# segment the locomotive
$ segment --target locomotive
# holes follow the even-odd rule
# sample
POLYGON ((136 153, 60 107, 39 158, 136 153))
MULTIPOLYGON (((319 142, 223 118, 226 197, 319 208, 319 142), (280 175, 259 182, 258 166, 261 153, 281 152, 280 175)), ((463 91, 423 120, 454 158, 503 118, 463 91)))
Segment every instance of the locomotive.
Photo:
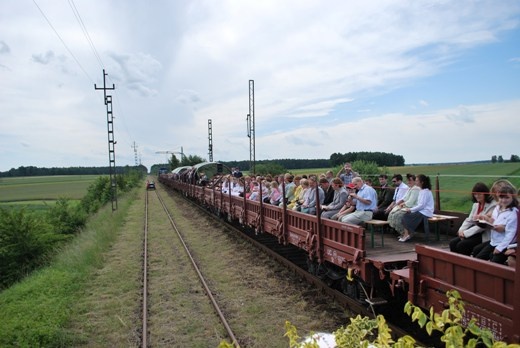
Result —
POLYGON ((308 271, 324 279, 332 286, 360 302, 375 306, 394 306, 407 300, 424 309, 434 308, 439 314, 448 306, 446 292, 453 289, 458 291, 466 304, 463 324, 476 317, 478 326, 490 329, 496 339, 512 343, 520 343, 520 274, 518 262, 514 268, 450 252, 446 247, 448 232, 444 241, 437 233, 437 240, 429 241, 427 233, 416 243, 400 243, 381 232, 381 243, 374 245, 374 230, 363 226, 352 225, 328 219, 321 219, 319 205, 315 216, 288 209, 285 204, 276 206, 234 195, 230 191, 225 193, 220 189, 222 178, 232 174, 231 170, 220 163, 210 162, 195 166, 175 169, 172 174, 163 174, 158 178, 161 183, 181 193, 217 215, 246 229, 261 233, 268 233, 276 237, 281 244, 290 244, 304 251, 307 255, 308 271), (372 243, 367 242, 369 234, 372 238, 372 243))

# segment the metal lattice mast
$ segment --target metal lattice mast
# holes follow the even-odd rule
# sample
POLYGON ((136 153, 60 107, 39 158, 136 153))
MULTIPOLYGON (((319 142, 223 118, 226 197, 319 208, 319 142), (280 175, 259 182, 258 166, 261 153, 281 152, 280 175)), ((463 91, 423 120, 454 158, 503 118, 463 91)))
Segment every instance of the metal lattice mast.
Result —
POLYGON ((208 158, 209 162, 213 162, 213 149, 212 130, 212 120, 210 119, 208 119, 208 143, 209 141, 208 150, 208 158))
POLYGON ((250 174, 255 175, 255 161, 256 163, 255 156, 255 117, 254 94, 254 80, 249 80, 249 112, 247 116, 247 120, 248 132, 247 134, 250 140, 250 174))
POLYGON ((134 142, 136 141, 134 141, 132 146, 131 146, 134 150, 135 166, 138 166, 139 165, 137 149, 138 147, 136 143, 134 142))
POLYGON ((107 125, 108 139, 109 161, 109 170, 111 190, 112 206, 112 211, 117 210, 117 184, 116 175, 115 152, 115 146, 116 142, 114 139, 114 131, 112 103, 112 97, 106 94, 107 90, 115 90, 115 84, 111 87, 106 87, 106 74, 103 68, 103 87, 98 88, 95 83, 95 90, 104 90, 104 101, 106 106, 107 114, 107 125))

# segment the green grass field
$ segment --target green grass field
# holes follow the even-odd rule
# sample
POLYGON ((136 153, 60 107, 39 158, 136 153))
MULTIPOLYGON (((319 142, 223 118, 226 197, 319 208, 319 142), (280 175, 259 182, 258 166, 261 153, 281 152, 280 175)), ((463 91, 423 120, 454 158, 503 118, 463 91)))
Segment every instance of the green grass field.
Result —
POLYGON ((67 198, 74 201, 79 200, 86 194, 88 186, 100 175, 71 175, 67 176, 49 176, 27 177, 0 178, 0 207, 17 207, 26 206, 34 210, 44 209, 48 205, 53 204, 58 198, 67 198))

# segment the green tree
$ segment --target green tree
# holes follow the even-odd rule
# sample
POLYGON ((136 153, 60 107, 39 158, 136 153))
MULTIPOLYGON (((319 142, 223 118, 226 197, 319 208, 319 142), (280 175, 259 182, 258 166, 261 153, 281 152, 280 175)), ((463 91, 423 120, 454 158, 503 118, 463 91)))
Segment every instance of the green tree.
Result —
POLYGON ((201 157, 197 155, 187 155, 189 156, 184 156, 181 161, 181 165, 184 166, 191 166, 207 161, 201 157))
POLYGON ((497 161, 497 156, 495 155, 493 155, 491 159, 492 164, 493 163, 496 163, 497 161))
POLYGON ((498 158, 498 163, 503 163, 504 161, 502 155, 499 155, 498 158))
POLYGON ((510 160, 510 162, 520 162, 520 157, 517 155, 512 154, 510 160))
POLYGON ((175 155, 176 154, 172 154, 172 155, 168 162, 169 162, 169 166, 170 170, 172 170, 180 166, 181 162, 179 161, 175 155))

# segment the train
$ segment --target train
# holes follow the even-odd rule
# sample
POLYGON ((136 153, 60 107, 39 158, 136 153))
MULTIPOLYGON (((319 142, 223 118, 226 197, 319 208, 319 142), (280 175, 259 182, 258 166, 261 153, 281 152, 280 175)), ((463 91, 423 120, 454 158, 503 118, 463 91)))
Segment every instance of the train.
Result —
MULTIPOLYGON (((225 194, 220 188, 222 178, 233 172, 223 164, 215 162, 205 162, 192 167, 181 167, 168 174, 161 174, 158 179, 161 184, 181 193, 227 221, 232 222, 244 229, 270 234, 276 238, 280 244, 290 244, 306 253, 308 271, 323 279, 353 299, 371 306, 391 306, 408 301, 428 311, 432 307, 439 313, 447 308, 448 300, 446 294, 448 290, 457 290, 465 303, 463 325, 474 317, 480 327, 491 329, 495 339, 511 343, 520 343, 520 273, 518 263, 513 267, 494 263, 451 252, 446 247, 449 233, 444 236, 437 234, 438 240, 418 239, 417 243, 399 243, 390 235, 385 235, 381 230, 381 243, 374 245, 374 230, 364 226, 352 225, 328 219, 321 219, 319 206, 315 216, 288 209, 285 204, 277 206, 232 195, 231 190, 225 194)), ((463 217, 447 221, 446 229, 456 231, 463 217)))

